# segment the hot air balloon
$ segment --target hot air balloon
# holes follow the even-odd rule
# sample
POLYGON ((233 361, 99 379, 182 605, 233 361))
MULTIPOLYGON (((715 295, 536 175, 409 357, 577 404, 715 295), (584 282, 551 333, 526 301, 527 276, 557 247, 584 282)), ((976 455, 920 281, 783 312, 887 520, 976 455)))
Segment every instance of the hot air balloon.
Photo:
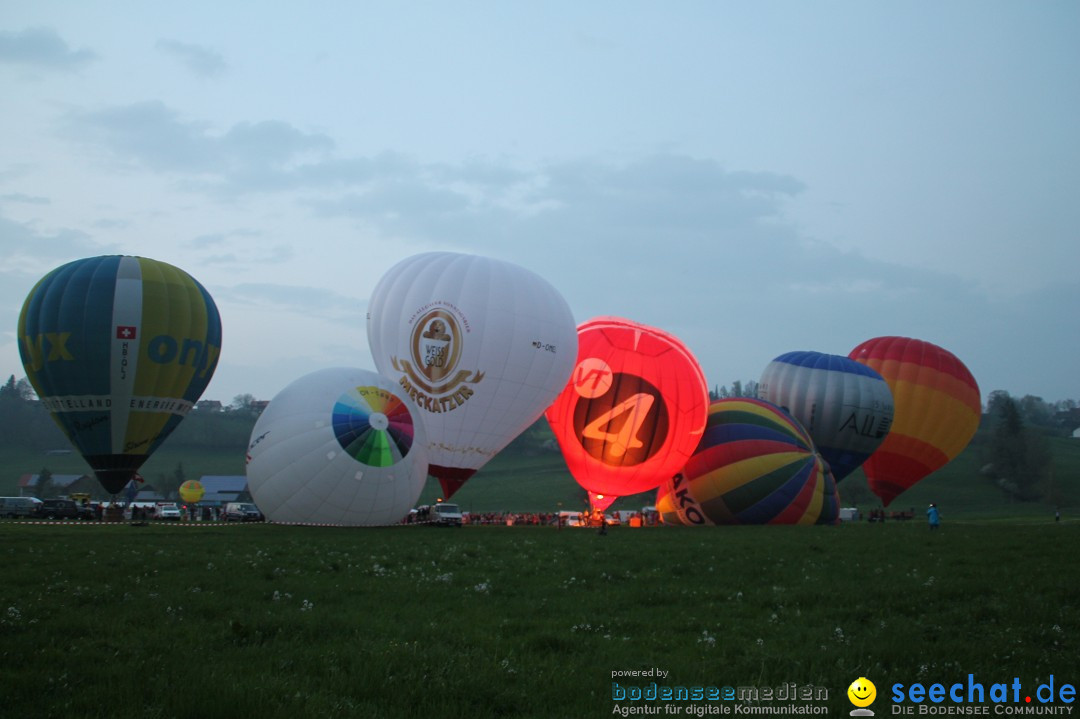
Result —
POLYGON ((202 499, 205 493, 205 488, 198 480, 187 480, 180 485, 178 492, 182 501, 186 503, 197 503, 202 499))
POLYGON ((774 359, 764 370, 758 386, 758 398, 780 406, 791 414, 809 433, 817 450, 828 463, 835 481, 839 481, 859 467, 884 440, 892 423, 893 413, 893 399, 888 384, 876 371, 847 357, 807 351, 786 353, 774 359))
POLYGON ((950 352, 929 342, 903 337, 888 336, 867 340, 851 351, 849 357, 872 368, 882 375, 891 388, 895 406, 894 420, 889 434, 881 445, 862 466, 871 489, 887 506, 898 495, 957 456, 968 444, 978 427, 981 414, 981 400, 978 385, 967 367, 950 352))
POLYGON ((835 524, 839 518, 839 503, 835 483, 826 465, 815 451, 809 434, 794 418, 773 404, 752 397, 715 400, 710 406, 705 432, 697 449, 682 471, 662 484, 658 492, 656 507, 664 523, 692 525, 768 524, 835 524))
POLYGON ((313 372, 292 382, 273 398, 254 426, 248 452, 247 476, 249 489, 256 504, 269 520, 277 522, 368 526, 394 524, 402 519, 418 499, 427 475, 426 439, 423 426, 400 388, 372 370, 333 368, 313 372))
POLYGON ((500 450, 537 420, 567 382, 577 349, 574 321, 568 305, 554 287, 533 272, 512 263, 480 256, 434 251, 410 257, 395 265, 382 277, 372 293, 367 323, 368 340, 378 371, 394 381, 423 418, 427 432, 431 474, 439 479, 446 499, 500 450))
POLYGON ((569 382, 545 413, 573 478, 588 491, 593 506, 601 511, 617 497, 648 491, 681 469, 693 452, 701 437, 708 405, 707 383, 695 358, 680 340, 665 331, 618 317, 597 317, 578 327, 578 358, 569 382))
POLYGON ((24 303, 18 323, 20 354, 28 377, 41 401, 111 495, 119 492, 190 410, 211 380, 221 349, 221 324, 217 309, 206 289, 184 271, 163 262, 132 256, 103 256, 75 261, 53 270, 36 284, 24 303))

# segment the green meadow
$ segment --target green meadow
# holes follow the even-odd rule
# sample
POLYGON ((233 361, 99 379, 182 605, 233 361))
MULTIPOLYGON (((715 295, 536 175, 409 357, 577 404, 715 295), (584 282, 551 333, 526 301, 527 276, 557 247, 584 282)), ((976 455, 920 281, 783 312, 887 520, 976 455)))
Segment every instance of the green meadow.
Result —
MULTIPOLYGON (((0 642, 2 715, 16 717, 604 717, 632 703, 613 701, 613 685, 773 687, 814 685, 827 691, 828 715, 847 714, 846 686, 862 675, 876 683, 878 717, 886 714, 891 684, 957 682, 972 674, 986 685, 1018 679, 1029 693, 1053 674, 1058 684, 1080 680, 1080 587, 1075 574, 1080 522, 1036 517, 1009 521, 948 519, 933 533, 924 522, 860 523, 832 527, 614 528, 605 536, 595 530, 492 526, 444 529, 422 526, 359 529, 248 525, 171 525, 0 523, 0 642), (665 678, 613 678, 613 672, 666 671, 665 678)), ((668 703, 682 717, 724 702, 668 703)))

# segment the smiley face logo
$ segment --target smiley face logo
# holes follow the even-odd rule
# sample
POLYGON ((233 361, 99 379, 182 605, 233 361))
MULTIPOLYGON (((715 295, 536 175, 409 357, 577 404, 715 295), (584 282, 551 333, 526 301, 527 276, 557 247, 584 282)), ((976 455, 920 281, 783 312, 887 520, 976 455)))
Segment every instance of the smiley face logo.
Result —
POLYGON ((847 692, 849 699, 853 705, 860 708, 864 708, 872 704, 876 697, 876 687, 871 681, 864 677, 860 677, 850 685, 847 692))

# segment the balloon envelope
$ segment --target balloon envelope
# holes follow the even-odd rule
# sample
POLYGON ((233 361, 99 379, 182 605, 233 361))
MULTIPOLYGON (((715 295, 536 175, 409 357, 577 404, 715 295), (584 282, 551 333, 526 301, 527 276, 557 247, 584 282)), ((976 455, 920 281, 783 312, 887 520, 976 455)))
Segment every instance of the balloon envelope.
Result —
POLYGON ((249 445, 247 472, 249 489, 256 504, 270 521, 358 526, 388 525, 400 521, 417 501, 427 476, 426 441, 424 429, 400 388, 372 370, 334 368, 314 372, 298 379, 277 394, 256 422, 249 445))
POLYGON ((870 487, 886 506, 898 495, 957 456, 968 444, 978 427, 981 415, 981 400, 978 385, 967 367, 949 351, 929 342, 903 337, 888 336, 867 340, 851 351, 849 357, 874 369, 882 375, 891 388, 895 406, 894 422, 887 438, 863 465, 870 487))
POLYGON ((367 335, 376 366, 382 374, 392 379, 422 416, 427 431, 430 472, 440 480, 446 498, 452 495, 463 483, 513 439, 535 422, 567 382, 577 349, 574 319, 564 299, 546 280, 519 265, 480 256, 435 251, 410 257, 391 268, 376 286, 371 297, 367 323, 367 335))
POLYGON ((182 501, 189 503, 197 503, 204 497, 205 490, 202 484, 196 480, 188 480, 181 484, 179 488, 179 494, 182 501))
POLYGON ((841 480, 861 465, 885 439, 892 422, 894 410, 891 389, 878 372, 847 357, 806 351, 785 353, 774 359, 764 370, 758 386, 758 398, 784 408, 808 431, 817 450, 828 464, 836 481, 841 480))
POLYGON ((111 494, 119 492, 190 410, 212 378, 221 349, 221 324, 217 308, 207 291, 186 272, 163 262, 131 256, 104 256, 75 261, 57 268, 40 280, 25 300, 18 323, 20 353, 27 376, 44 405, 111 494))
POLYGON ((835 483, 827 467, 815 451, 809 434, 795 419, 771 403, 749 398, 715 400, 710 406, 706 428, 698 448, 681 473, 663 483, 658 491, 656 508, 665 523, 690 525, 727 524, 832 524, 839 520, 839 503, 835 483))
POLYGON ((597 317, 578 327, 578 358, 569 382, 545 413, 571 474, 591 495, 605 495, 605 499, 648 491, 679 470, 692 454, 701 436, 709 403, 706 381, 695 358, 679 339, 662 330, 618 317, 597 317))

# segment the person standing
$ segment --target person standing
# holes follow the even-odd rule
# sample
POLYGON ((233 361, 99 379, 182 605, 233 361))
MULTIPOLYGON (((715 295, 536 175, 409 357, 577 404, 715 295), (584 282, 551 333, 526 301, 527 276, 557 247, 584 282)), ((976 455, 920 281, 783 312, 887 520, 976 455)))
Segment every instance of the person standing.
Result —
POLYGON ((931 503, 927 511, 929 526, 930 530, 935 530, 939 528, 940 524, 940 513, 935 503, 931 503))

